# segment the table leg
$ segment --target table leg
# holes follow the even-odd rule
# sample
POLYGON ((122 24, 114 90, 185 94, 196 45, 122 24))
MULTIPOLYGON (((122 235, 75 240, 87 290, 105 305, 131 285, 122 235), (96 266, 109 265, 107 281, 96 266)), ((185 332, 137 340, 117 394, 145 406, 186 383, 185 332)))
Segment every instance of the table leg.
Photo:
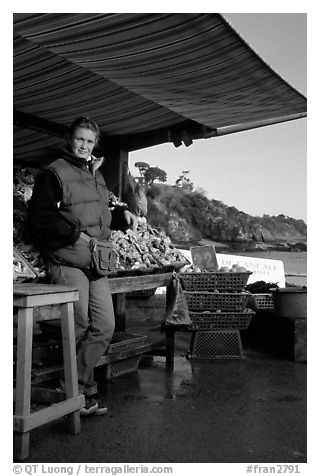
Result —
POLYGON ((172 371, 174 370, 174 346, 175 330, 172 328, 167 328, 165 332, 166 332, 166 369, 172 371))
POLYGON ((174 286, 173 285, 173 280, 171 280, 169 284, 169 285, 166 286, 166 310, 171 309, 172 307, 172 302, 174 298, 175 294, 174 286))
POLYGON ((242 343, 241 336, 239 329, 237 329, 237 333, 239 348, 239 355, 240 359, 244 359, 245 358, 244 356, 242 343))
MULTIPOLYGON (((75 334, 74 327, 73 303, 61 304, 61 323, 62 337, 63 353, 64 367, 65 387, 66 399, 74 397, 79 394, 78 385, 76 357, 75 334)), ((80 411, 78 410, 67 416, 68 426, 70 432, 74 434, 80 433, 81 426, 80 423, 80 411)))
POLYGON ((112 294, 114 308, 115 318, 115 331, 118 332, 125 332, 126 328, 126 295, 127 294, 123 293, 112 294))
MULTIPOLYGON (((175 330, 171 327, 167 327, 166 330, 166 369, 172 371, 173 371, 174 367, 174 346, 175 330)), ((169 285, 166 288, 166 310, 171 309, 172 307, 172 301, 174 294, 173 281, 171 280, 169 285)))
MULTIPOLYGON (((15 416, 26 417, 30 416, 31 378, 32 350, 33 328, 33 308, 20 308, 18 311, 17 361, 16 370, 16 389, 15 412, 15 416)), ((15 431, 14 434, 14 456, 17 460, 21 461, 27 458, 29 454, 29 432, 20 433, 15 431)))

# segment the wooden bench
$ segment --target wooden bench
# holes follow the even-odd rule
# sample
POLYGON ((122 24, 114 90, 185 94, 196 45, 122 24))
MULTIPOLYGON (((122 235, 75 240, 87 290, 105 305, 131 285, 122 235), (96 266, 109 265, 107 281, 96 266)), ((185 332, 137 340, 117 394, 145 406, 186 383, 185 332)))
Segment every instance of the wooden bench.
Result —
POLYGON ((68 430, 74 434, 80 433, 80 409, 85 405, 84 396, 78 394, 78 385, 74 325, 73 302, 78 300, 78 290, 64 286, 29 283, 13 284, 13 305, 18 308, 17 331, 16 387, 14 392, 15 402, 15 408, 13 420, 14 440, 14 459, 21 461, 27 458, 29 454, 30 431, 35 428, 67 415, 68 430), (37 388, 31 385, 32 350, 33 334, 33 307, 46 305, 61 304, 61 312, 62 342, 63 351, 65 386, 65 393, 37 388), (52 405, 31 413, 31 397, 35 397, 39 401, 50 403, 52 405))

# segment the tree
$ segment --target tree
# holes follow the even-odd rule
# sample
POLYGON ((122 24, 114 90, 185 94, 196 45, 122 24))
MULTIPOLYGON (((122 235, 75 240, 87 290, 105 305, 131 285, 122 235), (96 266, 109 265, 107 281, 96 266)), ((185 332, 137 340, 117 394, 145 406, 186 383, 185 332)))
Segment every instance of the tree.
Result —
POLYGON ((150 167, 145 171, 144 176, 145 180, 148 186, 149 186, 153 184, 155 180, 157 180, 161 182, 166 182, 167 180, 167 173, 163 170, 157 167, 150 167))
POLYGON ((185 169, 177 180, 176 179, 175 186, 181 188, 182 188, 185 190, 193 191, 193 184, 187 176, 190 172, 191 171, 186 170, 185 169))
POLYGON ((144 178, 145 177, 145 173, 149 167, 150 167, 148 163, 142 162, 137 162, 133 165, 138 168, 140 173, 140 176, 144 178))
POLYGON ((208 196, 208 192, 204 189, 201 187, 197 187, 195 191, 197 193, 207 198, 208 196))

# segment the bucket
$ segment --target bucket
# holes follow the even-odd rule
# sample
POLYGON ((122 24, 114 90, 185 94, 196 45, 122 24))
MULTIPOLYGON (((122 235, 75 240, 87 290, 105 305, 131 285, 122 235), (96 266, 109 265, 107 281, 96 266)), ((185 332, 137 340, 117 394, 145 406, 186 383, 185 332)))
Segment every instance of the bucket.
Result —
POLYGON ((272 292, 274 304, 274 313, 281 317, 296 317, 307 318, 307 287, 303 286, 304 287, 292 287, 272 289, 270 291, 272 292))

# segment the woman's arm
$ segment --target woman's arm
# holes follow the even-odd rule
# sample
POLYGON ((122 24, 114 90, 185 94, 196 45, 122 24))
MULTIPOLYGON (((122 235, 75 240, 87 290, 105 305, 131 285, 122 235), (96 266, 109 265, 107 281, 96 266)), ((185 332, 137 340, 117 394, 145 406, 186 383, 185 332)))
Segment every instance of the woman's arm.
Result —
POLYGON ((37 175, 33 191, 28 207, 28 218, 27 225, 31 240, 41 249, 45 248, 53 251, 57 249, 73 243, 79 238, 80 232, 74 225, 66 221, 59 212, 59 203, 62 198, 62 192, 60 184, 54 173, 47 169, 45 169, 37 175))
POLYGON ((124 218, 129 228, 135 231, 137 230, 138 222, 136 215, 135 215, 128 210, 125 210, 124 214, 124 218))
POLYGON ((138 224, 137 217, 127 209, 127 207, 117 205, 112 207, 111 211, 112 213, 112 218, 110 228, 112 230, 116 230, 125 231, 129 228, 136 232, 138 224))

